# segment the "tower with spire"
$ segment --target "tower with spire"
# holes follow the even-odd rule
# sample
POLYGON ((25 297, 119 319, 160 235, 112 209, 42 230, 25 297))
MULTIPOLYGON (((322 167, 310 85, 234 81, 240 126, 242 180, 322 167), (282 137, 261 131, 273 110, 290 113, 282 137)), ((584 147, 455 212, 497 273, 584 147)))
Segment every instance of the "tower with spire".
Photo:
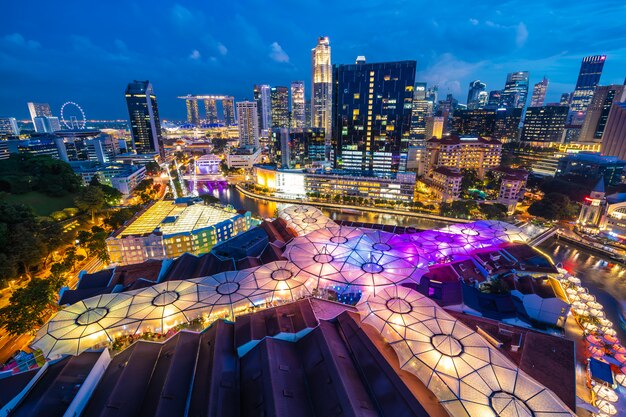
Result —
POLYGON ((604 181, 604 177, 602 176, 587 198, 585 197, 577 223, 578 227, 590 232, 593 231, 599 231, 602 221, 606 211, 607 203, 604 181))

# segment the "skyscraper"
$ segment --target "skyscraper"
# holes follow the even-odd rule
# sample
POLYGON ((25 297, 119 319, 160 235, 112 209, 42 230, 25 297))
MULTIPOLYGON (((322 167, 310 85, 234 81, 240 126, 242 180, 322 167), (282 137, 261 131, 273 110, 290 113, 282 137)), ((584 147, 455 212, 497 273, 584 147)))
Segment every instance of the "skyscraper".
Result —
POLYGON ((270 90, 270 86, 265 84, 258 84, 254 86, 254 99, 257 104, 257 109, 259 121, 259 129, 260 131, 269 129, 271 126, 271 111, 270 90))
POLYGON ((328 37, 319 37, 316 47, 312 49, 312 87, 311 95, 312 117, 312 127, 324 128, 327 140, 331 138, 332 120, 333 116, 332 111, 333 102, 332 104, 333 71, 331 63, 331 49, 328 37))
POLYGON ((291 84, 291 127, 296 128, 305 128, 305 90, 304 81, 293 81, 291 84))
POLYGON ((199 124, 200 119, 199 116, 199 112, 198 103, 197 99, 187 99, 186 101, 187 113, 187 121, 192 124, 195 125, 199 124))
POLYGON ((335 66, 333 70, 333 112, 334 120, 332 130, 334 139, 337 143, 336 162, 337 167, 349 170, 376 172, 396 172, 405 170, 409 139, 416 66, 416 61, 389 62, 368 64, 360 60, 357 64, 335 66))
POLYGON ((562 106, 569 106, 570 104, 570 94, 568 93, 562 93, 560 99, 559 104, 562 106))
POLYGON ((529 71, 519 71, 507 74, 507 78, 501 98, 501 105, 505 107, 513 107, 522 108, 525 106, 527 98, 529 86, 529 71))
POLYGON ((501 100, 502 96, 502 90, 493 90, 489 92, 488 99, 486 107, 492 109, 496 109, 500 107, 501 100))
POLYGON ((133 146, 137 153, 142 154, 155 152, 160 154, 161 158, 165 156, 161 133, 161 128, 156 97, 154 94, 152 84, 148 81, 138 81, 136 80, 128 84, 125 93, 129 116, 133 146))
POLYGON ((545 98, 549 81, 544 75, 543 80, 534 85, 532 97, 530 107, 542 107, 545 103, 545 98))
POLYGON ((218 119, 216 99, 212 98, 208 98, 204 100, 206 115, 207 122, 210 124, 217 124, 219 120, 218 119))
POLYGON ((480 104, 479 95, 482 91, 483 93, 486 89, 486 84, 478 80, 470 82, 469 87, 467 102, 467 109, 476 109, 480 108, 480 104))
POLYGON ((606 55, 596 55, 583 57, 575 89, 570 99, 570 111, 579 115, 574 114, 572 121, 581 125, 584 119, 584 115, 592 99, 595 87, 599 84, 604 64, 606 59, 606 55))
POLYGON ((521 138, 521 142, 533 142, 540 146, 544 143, 549 142, 560 142, 565 128, 565 122, 567 117, 568 109, 566 106, 544 106, 542 107, 528 107, 526 110, 521 138))
POLYGON ((234 99, 233 97, 226 97, 222 99, 223 114, 224 116, 224 122, 226 126, 232 126, 236 124, 235 116, 234 99))
POLYGON ((587 110, 584 122, 582 126, 580 135, 578 140, 584 142, 594 141, 598 142, 602 140, 603 135, 611 108, 614 102, 622 102, 626 101, 626 86, 622 85, 611 85, 607 86, 596 86, 592 100, 587 110))
POLYGON ((259 148, 259 139, 258 118, 257 103, 254 101, 242 101, 236 103, 239 135, 239 147, 250 147, 259 148))
POLYGON ((270 88, 271 114, 272 128, 289 128, 289 89, 286 87, 279 86, 270 88))
POLYGON ((601 147, 601 153, 604 155, 615 156, 622 160, 626 158, 626 102, 619 103, 614 103, 611 107, 605 129, 603 135, 601 147))

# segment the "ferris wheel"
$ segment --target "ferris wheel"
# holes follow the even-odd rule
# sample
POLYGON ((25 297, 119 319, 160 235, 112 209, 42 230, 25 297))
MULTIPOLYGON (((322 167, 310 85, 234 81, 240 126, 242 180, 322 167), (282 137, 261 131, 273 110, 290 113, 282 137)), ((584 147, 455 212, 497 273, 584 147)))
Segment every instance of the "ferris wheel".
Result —
POLYGON ((74 102, 68 101, 63 104, 60 111, 61 121, 67 129, 85 129, 86 123, 86 119, 85 114, 83 110, 78 104, 74 102))

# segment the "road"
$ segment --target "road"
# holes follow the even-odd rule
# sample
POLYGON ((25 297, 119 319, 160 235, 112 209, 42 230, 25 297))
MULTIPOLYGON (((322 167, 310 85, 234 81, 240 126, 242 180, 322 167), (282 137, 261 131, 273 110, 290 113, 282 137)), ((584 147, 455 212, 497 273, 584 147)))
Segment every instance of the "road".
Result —
MULTIPOLYGON (((9 336, 4 329, 0 329, 0 364, 6 362, 17 350, 23 350, 31 343, 34 338, 34 335, 27 334, 16 336, 9 336)), ((79 271, 71 275, 68 280, 68 287, 73 289, 77 286, 80 271, 84 270, 90 273, 100 270, 103 266, 101 261, 94 257, 92 257, 85 260, 85 262, 80 267, 79 271)), ((51 310, 46 320, 47 320, 52 313, 51 310)), ((7 293, 6 299, 8 300, 9 296, 7 293)))

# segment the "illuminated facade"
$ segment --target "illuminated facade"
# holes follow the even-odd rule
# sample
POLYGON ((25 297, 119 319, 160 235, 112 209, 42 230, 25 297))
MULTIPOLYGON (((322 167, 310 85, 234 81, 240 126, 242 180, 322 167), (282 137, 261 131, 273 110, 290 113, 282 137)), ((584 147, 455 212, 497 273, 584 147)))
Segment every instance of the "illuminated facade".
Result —
POLYGON ((112 263, 119 264, 127 264, 140 263, 150 259, 160 259, 177 257, 187 252, 197 255, 208 252, 214 245, 247 230, 250 226, 251 217, 249 211, 244 215, 200 203, 196 204, 190 204, 186 202, 177 203, 173 201, 157 201, 142 213, 120 229, 107 239, 107 246, 112 263))
POLYGON ((271 110, 270 89, 269 85, 262 84, 260 85, 255 85, 253 93, 254 95, 254 100, 256 101, 259 121, 258 123, 260 131, 268 130, 271 126, 271 110))
POLYGON ((187 101, 186 99, 187 115, 187 121, 192 124, 195 125, 199 124, 200 119, 199 114, 199 112, 198 101, 193 99, 188 99, 187 101))
POLYGON ((162 140, 161 127, 156 98, 153 91, 152 84, 148 81, 135 81, 127 85, 125 94, 129 115, 133 146, 138 154, 154 153, 159 153, 163 159, 164 156, 164 149, 162 140))
POLYGON ((289 128, 289 89, 286 87, 277 86, 279 87, 271 87, 270 91, 271 111, 271 128, 289 128))
POLYGON ((545 98, 549 82, 545 75, 542 80, 534 85, 531 101, 530 107, 542 107, 545 103, 545 98))
POLYGON ((504 88, 500 97, 500 105, 504 107, 509 107, 524 108, 526 104, 529 86, 529 71, 519 71, 517 72, 507 74, 507 79, 504 88))
POLYGON ((478 80, 470 82, 469 87, 467 101, 467 107, 469 110, 482 108, 486 104, 484 101, 484 96, 479 93, 484 93, 486 89, 486 84, 478 80))
POLYGON ((331 49, 328 37, 320 37, 315 48, 312 49, 312 73, 311 106, 311 117, 312 127, 321 128, 325 129, 326 137, 329 141, 332 134, 332 99, 333 93, 332 89, 333 85, 333 78, 331 59, 331 49))
POLYGON ((363 59, 355 64, 335 66, 333 71, 335 84, 333 95, 333 138, 337 142, 336 167, 340 169, 371 172, 396 172, 405 170, 410 134, 412 108, 416 66, 416 61, 404 61, 368 64, 363 59))
POLYGON ((521 135, 521 141, 536 144, 533 146, 544 146, 550 143, 561 142, 569 109, 565 106, 544 106, 542 107, 530 107, 526 109, 524 124, 521 135))
POLYGON ((442 202, 447 203, 457 200, 459 198, 461 190, 461 183, 464 176, 457 170, 444 167, 437 167, 427 176, 423 177, 423 181, 429 188, 433 192, 440 198, 442 202))
POLYGON ((234 126, 236 123, 235 116, 234 97, 228 97, 223 100, 222 101, 224 118, 224 122, 226 126, 234 126))
POLYGON ((626 159, 626 102, 614 103, 611 107, 603 136, 601 147, 601 153, 604 155, 608 155, 615 156, 621 159, 626 159))
POLYGON ((588 107, 583 125, 580 132, 579 141, 584 142, 602 142, 603 135, 605 130, 611 108, 614 103, 622 102, 626 101, 626 85, 610 85, 608 86, 597 86, 594 91, 592 99, 588 107))
POLYGON ((259 148, 259 137, 258 118, 257 103, 254 101, 242 101, 237 103, 238 128, 239 130, 239 147, 250 147, 259 148))
POLYGON ((272 132, 272 140, 270 148, 272 159, 277 163, 279 168, 308 168, 328 161, 328 148, 326 141, 324 129, 318 128, 305 128, 301 129, 274 129, 272 132))
POLYGON ((19 128, 16 119, 12 117, 6 118, 0 118, 0 136, 15 136, 19 135, 19 128))
POLYGON ((582 61, 575 89, 570 98, 569 97, 572 123, 580 126, 583 122, 586 111, 593 98, 595 88, 599 83, 606 58, 605 55, 585 56, 582 61))
POLYGON ((602 177, 592 191, 589 196, 584 199, 577 222, 577 226, 587 230, 592 229, 597 229, 601 226, 607 205, 607 201, 605 193, 604 181, 604 177, 602 177))
POLYGON ((427 175, 432 172, 435 168, 443 167, 456 170, 469 169, 475 170, 482 179, 487 170, 500 166, 502 148, 502 144, 498 140, 480 137, 460 137, 451 135, 438 139, 434 138, 427 141, 425 150, 422 154, 422 158, 419 171, 419 175, 427 175))
POLYGON ((416 137, 420 136, 425 138, 426 130, 426 118, 432 116, 433 112, 433 101, 426 97, 426 83, 415 83, 411 119, 411 136, 416 137))
POLYGON ((437 116, 427 116, 425 119, 425 138, 428 139, 435 138, 439 139, 443 136, 444 124, 445 122, 443 117, 437 116))
POLYGON ((291 83, 291 127, 294 128, 300 129, 305 127, 305 90, 304 81, 295 81, 291 83))

